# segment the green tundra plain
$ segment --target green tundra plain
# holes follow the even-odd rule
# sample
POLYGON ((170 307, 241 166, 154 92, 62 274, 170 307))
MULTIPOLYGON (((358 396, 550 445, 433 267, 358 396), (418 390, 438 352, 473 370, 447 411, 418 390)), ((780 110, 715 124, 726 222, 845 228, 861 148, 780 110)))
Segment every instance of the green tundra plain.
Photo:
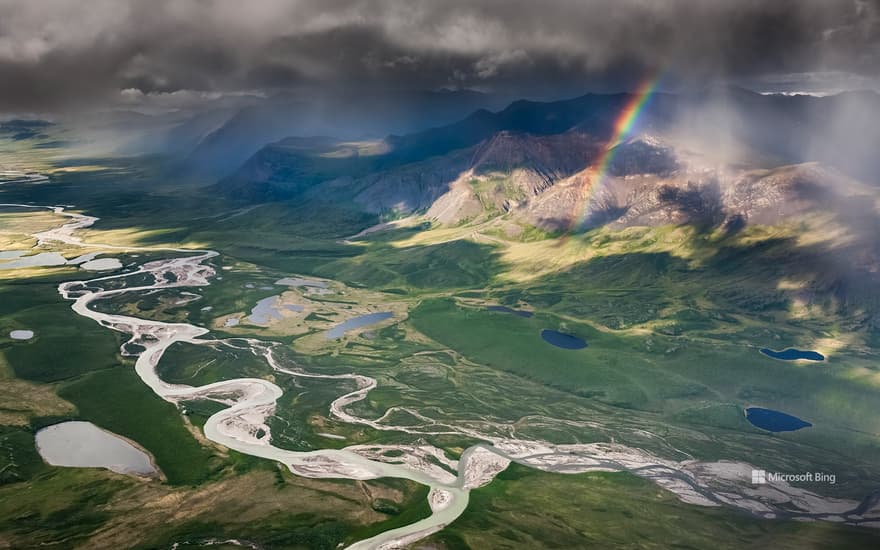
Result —
MULTIPOLYGON (((821 489, 829 496, 858 499, 879 489, 880 380, 876 349, 880 330, 860 321, 878 299, 867 288, 857 301, 799 307, 785 292, 789 267, 811 262, 818 251, 803 243, 813 227, 759 225, 733 235, 687 227, 596 229, 565 238, 531 229, 510 238, 476 222, 453 227, 403 227, 350 241, 345 238, 382 220, 341 203, 301 206, 294 200, 252 206, 202 192, 201 182, 166 182, 158 166, 144 160, 92 159, 81 170, 53 167, 49 183, 0 186, 0 203, 71 204, 71 210, 101 219, 80 233, 85 241, 129 247, 171 247, 216 250, 217 281, 195 291, 200 298, 179 303, 182 289, 119 297, 95 307, 158 320, 197 323, 217 336, 281 341, 285 358, 308 371, 323 374, 360 373, 376 379, 379 386, 349 409, 360 417, 378 418, 393 407, 417 410, 443 425, 472 425, 491 435, 511 435, 560 444, 612 442, 640 448, 673 460, 736 460, 778 471, 820 470, 836 473, 836 484, 821 489), (783 410, 813 423, 809 430, 771 434, 748 424, 742 409, 753 404, 783 410), (246 321, 258 300, 283 293, 284 301, 308 304, 312 314, 263 325, 246 321), (323 331, 353 312, 394 310, 394 319, 337 340, 322 338, 323 331), (828 359, 817 364, 774 360, 757 352, 761 347, 819 349, 828 359), (273 285, 279 278, 315 277, 334 285, 335 294, 319 295, 273 285), (548 346, 539 335, 546 327, 576 335, 590 344, 579 352, 548 346), (492 303, 535 312, 530 318, 485 309, 492 303)), ((133 372, 133 359, 119 353, 125 336, 76 315, 55 289, 60 282, 87 278, 75 265, 0 271, 0 548, 197 547, 209 540, 242 539, 267 548, 335 548, 430 515, 424 486, 404 480, 320 480, 296 477, 276 463, 230 451, 205 439, 202 426, 219 405, 196 400, 179 409, 157 397, 133 372), (41 427, 71 419, 86 420, 137 443, 153 457, 162 477, 148 481, 103 470, 53 467, 45 464, 35 450, 34 435, 41 427), (6 336, 17 328, 34 330, 34 339, 20 342, 6 336)), ((875 547, 880 541, 878 530, 833 523, 759 519, 734 509, 691 506, 652 482, 627 473, 558 474, 513 464, 488 485, 472 492, 469 509, 452 526, 412 547, 457 549, 609 546, 624 548, 810 548, 875 547)), ((355 387, 345 381, 285 378, 256 356, 233 347, 174 344, 158 369, 168 382, 198 385, 239 377, 268 378, 285 390, 270 424, 274 445, 295 450, 413 442, 413 435, 343 423, 329 414, 329 402, 355 387)), ((66 223, 61 216, 4 206, 0 210, 0 241, 6 251, 34 246, 33 233, 66 223)), ((454 458, 477 440, 464 434, 419 437, 454 458)), ((154 252, 114 252, 124 265, 148 261, 154 252)), ((57 249, 70 259, 79 252, 60 244, 57 249)), ((415 421, 401 412, 397 425, 415 421)))

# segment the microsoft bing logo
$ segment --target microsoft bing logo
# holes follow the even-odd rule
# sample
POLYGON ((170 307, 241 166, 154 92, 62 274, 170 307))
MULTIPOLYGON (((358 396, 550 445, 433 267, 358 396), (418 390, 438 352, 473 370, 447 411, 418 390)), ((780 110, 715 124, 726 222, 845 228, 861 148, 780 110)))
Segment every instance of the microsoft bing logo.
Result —
POLYGON ((753 485, 760 485, 779 482, 788 483, 823 483, 836 484, 836 474, 816 471, 814 472, 792 473, 768 472, 764 470, 751 470, 751 481, 753 485))

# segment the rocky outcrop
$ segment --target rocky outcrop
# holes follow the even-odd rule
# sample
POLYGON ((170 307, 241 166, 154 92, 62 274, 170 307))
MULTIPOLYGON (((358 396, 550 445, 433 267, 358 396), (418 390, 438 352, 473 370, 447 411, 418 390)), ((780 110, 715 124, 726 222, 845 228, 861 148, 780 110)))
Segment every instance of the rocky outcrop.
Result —
POLYGON ((354 200, 368 211, 378 213, 392 211, 396 214, 426 212, 427 217, 448 224, 458 223, 478 216, 482 213, 489 215, 507 212, 516 205, 539 195, 561 180, 585 168, 595 159, 600 147, 593 137, 581 132, 568 132, 556 135, 540 136, 503 131, 471 148, 461 149, 445 155, 397 167, 348 182, 351 187, 359 190, 354 200))
POLYGON ((833 170, 811 163, 768 169, 738 169, 727 166, 715 167, 704 165, 691 159, 688 163, 680 162, 675 170, 656 173, 629 174, 623 177, 606 174, 601 177, 589 169, 561 182, 552 190, 529 204, 523 205, 515 212, 531 224, 551 230, 586 228, 607 224, 615 227, 690 224, 702 226, 722 226, 730 230, 738 230, 748 224, 773 224, 833 208, 861 192, 859 186, 833 170))
POLYGON ((469 151, 458 151, 446 156, 439 157, 366 176, 362 178, 353 179, 348 182, 352 189, 359 189, 354 199, 364 210, 373 213, 409 214, 413 212, 422 212, 428 209, 449 190, 455 181, 467 170, 469 162, 469 151))

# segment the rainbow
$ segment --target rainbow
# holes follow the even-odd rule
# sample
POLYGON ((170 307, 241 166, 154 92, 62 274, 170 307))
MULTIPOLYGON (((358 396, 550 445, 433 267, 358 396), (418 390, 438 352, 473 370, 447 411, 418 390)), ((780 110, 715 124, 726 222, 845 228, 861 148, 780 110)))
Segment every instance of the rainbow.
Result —
POLYGON ((660 79, 658 75, 652 75, 642 81, 633 93, 616 119, 613 125, 612 135, 605 145, 601 154, 587 171, 584 179, 585 193, 584 200, 575 205, 569 224, 569 233, 579 228, 585 220, 586 214, 595 192, 600 188, 607 175, 608 169, 615 156, 616 145, 626 138, 633 128, 643 110, 656 90, 660 79))

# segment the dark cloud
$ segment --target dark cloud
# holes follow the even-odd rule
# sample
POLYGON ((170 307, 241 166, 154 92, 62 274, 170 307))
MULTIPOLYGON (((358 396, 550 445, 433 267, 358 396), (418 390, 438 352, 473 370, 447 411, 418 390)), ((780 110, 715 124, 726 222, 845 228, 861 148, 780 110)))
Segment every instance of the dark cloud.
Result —
POLYGON ((529 0, 319 0, 242 2, 238 0, 93 0, 86 6, 76 0, 0 0, 0 111, 48 110, 118 101, 122 89, 165 94, 180 91, 234 93, 329 86, 414 88, 469 87, 525 96, 628 87, 646 71, 662 71, 671 83, 700 84, 719 79, 771 83, 787 74, 788 81, 810 80, 810 75, 841 75, 842 81, 876 82, 880 69, 880 3, 876 0, 529 0))

